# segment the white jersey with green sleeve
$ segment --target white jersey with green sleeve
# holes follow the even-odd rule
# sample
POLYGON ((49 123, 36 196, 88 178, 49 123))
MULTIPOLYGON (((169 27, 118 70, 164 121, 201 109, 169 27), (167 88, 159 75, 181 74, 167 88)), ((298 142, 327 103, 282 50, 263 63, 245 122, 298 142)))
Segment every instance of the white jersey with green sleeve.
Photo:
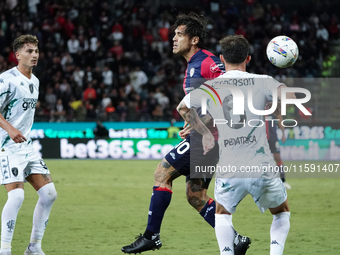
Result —
POLYGON ((266 126, 264 116, 253 114, 248 107, 248 88, 251 88, 254 108, 258 110, 264 110, 267 101, 272 101, 272 91, 277 89, 281 84, 270 76, 253 74, 246 72, 231 70, 213 80, 208 81, 197 89, 193 91, 184 98, 184 102, 188 108, 193 107, 197 108, 202 106, 202 97, 206 104, 206 108, 214 120, 219 132, 220 160, 219 167, 229 166, 238 171, 253 167, 260 169, 264 166, 275 166, 269 147, 266 135, 266 126), (230 90, 236 87, 242 91, 244 98, 244 115, 233 115, 233 98, 236 99, 230 90))
POLYGON ((23 150, 27 147, 33 144, 30 138, 30 132, 33 124, 36 104, 39 93, 39 80, 33 73, 30 79, 25 76, 15 67, 8 70, 0 75, 0 113, 12 126, 20 131, 27 140, 26 142, 20 143, 16 143, 11 139, 6 131, 0 128, 0 142, 1 148, 5 150, 8 149, 14 151, 18 149, 23 150))

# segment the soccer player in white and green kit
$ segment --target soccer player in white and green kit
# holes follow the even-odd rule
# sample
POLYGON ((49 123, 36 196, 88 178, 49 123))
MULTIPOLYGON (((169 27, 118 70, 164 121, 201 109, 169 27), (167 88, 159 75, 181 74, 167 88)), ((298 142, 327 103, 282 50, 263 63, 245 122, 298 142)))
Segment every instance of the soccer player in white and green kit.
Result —
POLYGON ((0 255, 11 255, 11 244, 16 223, 17 215, 24 199, 24 182, 29 182, 37 192, 39 196, 33 215, 33 225, 30 242, 24 253, 24 254, 45 255, 41 247, 41 243, 49 217, 52 206, 57 196, 56 190, 51 178, 50 172, 40 155, 34 150, 30 134, 34 119, 35 108, 39 93, 39 79, 32 73, 33 67, 37 65, 39 56, 38 41, 36 37, 31 35, 23 35, 14 40, 13 45, 13 49, 19 65, 0 74, 0 160, 1 184, 5 186, 8 194, 8 198, 6 203, 3 208, 1 218, 1 244, 0 255))
MULTIPOLYGON (((184 98, 177 108, 184 119, 203 136, 203 144, 205 153, 214 147, 212 134, 200 120, 195 109, 202 107, 202 101, 207 102, 206 107, 207 112, 211 115, 218 129, 219 133, 220 160, 216 169, 223 171, 216 172, 215 195, 216 202, 215 231, 221 255, 234 255, 233 238, 234 234, 232 220, 232 213, 235 213, 237 206, 246 195, 251 194, 254 201, 262 213, 268 208, 273 216, 270 232, 270 255, 282 255, 285 243, 290 227, 290 214, 285 187, 278 175, 279 171, 272 170, 275 165, 269 148, 264 121, 264 115, 254 114, 255 110, 264 110, 267 101, 277 100, 274 91, 279 95, 285 85, 266 75, 259 75, 246 72, 246 64, 250 61, 248 41, 241 35, 224 37, 220 42, 222 53, 220 57, 225 66, 226 73, 211 81, 207 81, 197 89, 193 91, 184 98), (244 109, 240 115, 236 115, 234 104, 240 98, 244 109), (251 88, 252 96, 248 93, 251 88), (251 98, 252 102, 248 103, 251 98)), ((285 98, 294 99, 295 93, 287 93, 285 98)))

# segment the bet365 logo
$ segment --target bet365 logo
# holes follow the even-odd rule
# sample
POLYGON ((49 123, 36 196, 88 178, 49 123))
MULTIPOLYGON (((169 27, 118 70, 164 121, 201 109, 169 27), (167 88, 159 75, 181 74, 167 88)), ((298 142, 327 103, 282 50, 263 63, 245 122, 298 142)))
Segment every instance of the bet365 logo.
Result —
POLYGON ((25 98, 24 97, 22 106, 24 111, 28 110, 29 109, 34 109, 36 107, 37 99, 31 98, 25 98))

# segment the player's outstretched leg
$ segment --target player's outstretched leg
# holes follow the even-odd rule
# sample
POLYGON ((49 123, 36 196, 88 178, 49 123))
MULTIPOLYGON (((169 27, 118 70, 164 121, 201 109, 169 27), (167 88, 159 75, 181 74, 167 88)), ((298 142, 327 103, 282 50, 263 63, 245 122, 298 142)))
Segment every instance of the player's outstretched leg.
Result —
POLYGON ((164 216, 165 212, 169 205, 171 200, 172 192, 172 181, 180 175, 164 158, 158 165, 154 174, 155 182, 155 186, 153 187, 153 191, 150 202, 148 220, 147 227, 143 235, 142 234, 138 236, 136 241, 129 245, 122 247, 122 252, 130 254, 131 253, 140 253, 145 251, 159 249, 162 245, 160 237, 160 231, 162 220, 164 216))
POLYGON ((34 211, 33 218, 33 225, 30 242, 23 255, 46 255, 42 250, 41 245, 42 240, 48 221, 52 206, 57 197, 57 193, 55 188, 54 183, 51 182, 41 187, 38 191, 39 198, 34 211))
MULTIPOLYGON (((24 200, 24 196, 23 183, 18 183, 18 188, 13 189, 8 192, 8 198, 6 203, 2 211, 1 222, 1 244, 0 255, 11 255, 11 245, 18 212, 24 200)), ((13 184, 8 184, 11 185, 13 184)))
POLYGON ((215 226, 215 232, 219 247, 220 253, 221 254, 232 255, 236 254, 235 251, 233 241, 235 235, 232 222, 232 215, 220 204, 216 202, 215 226))
MULTIPOLYGON (((191 206, 195 208, 208 224, 214 228, 215 228, 215 220, 216 204, 214 200, 207 195, 207 190, 209 183, 211 179, 204 181, 204 179, 191 179, 187 181, 187 189, 186 193, 187 195, 187 199, 191 206)), ((243 236, 237 233, 237 231, 233 229, 234 233, 234 255, 244 255, 249 247, 251 243, 251 239, 249 237, 243 236)))

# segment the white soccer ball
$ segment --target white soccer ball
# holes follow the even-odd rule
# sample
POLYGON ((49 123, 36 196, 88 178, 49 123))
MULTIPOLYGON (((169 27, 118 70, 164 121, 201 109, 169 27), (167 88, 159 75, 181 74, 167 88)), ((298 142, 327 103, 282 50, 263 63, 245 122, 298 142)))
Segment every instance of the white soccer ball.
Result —
POLYGON ((270 62, 274 65, 280 68, 285 68, 290 66, 294 64, 299 56, 299 52, 297 44, 290 38, 286 36, 278 36, 274 38, 269 42, 266 50, 267 56, 270 62))

